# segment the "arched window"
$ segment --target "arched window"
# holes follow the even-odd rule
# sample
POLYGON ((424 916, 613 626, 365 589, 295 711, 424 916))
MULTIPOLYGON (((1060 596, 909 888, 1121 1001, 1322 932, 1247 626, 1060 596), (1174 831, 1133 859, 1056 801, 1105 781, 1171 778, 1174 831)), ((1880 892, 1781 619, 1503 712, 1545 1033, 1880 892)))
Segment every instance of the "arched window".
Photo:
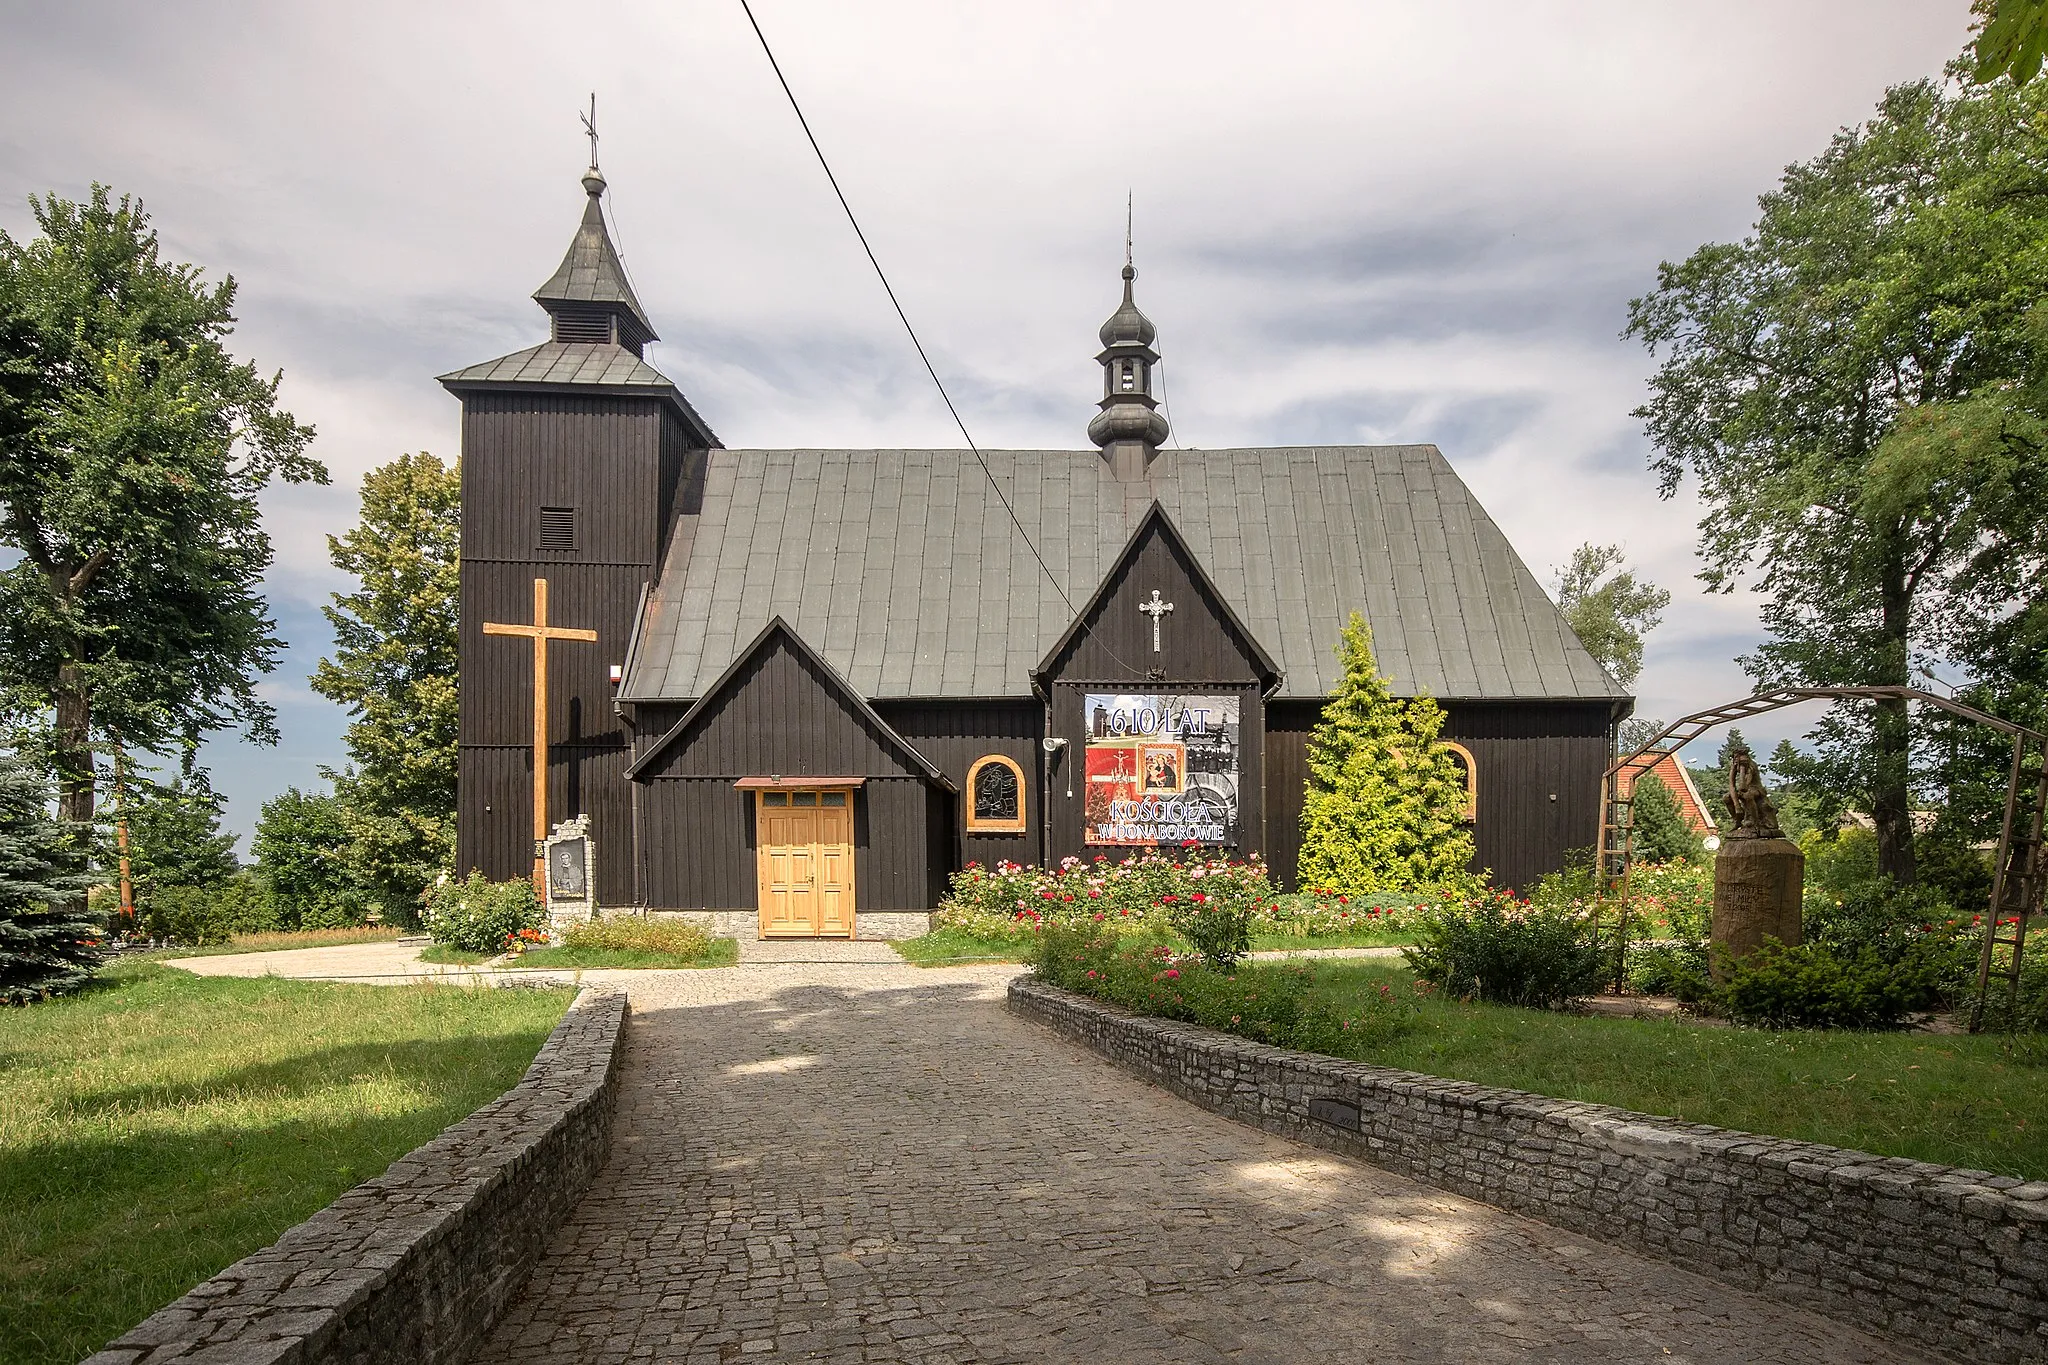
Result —
POLYGON ((1024 833, 1027 829, 1025 810, 1024 775, 1019 763, 1005 755, 987 755, 976 761, 969 770, 967 781, 967 830, 976 833, 1024 833))
POLYGON ((1467 823, 1475 822, 1478 803, 1478 785, 1475 760, 1470 750, 1458 743, 1451 741, 1439 741, 1449 751, 1463 778, 1466 791, 1466 799, 1463 817, 1467 823))

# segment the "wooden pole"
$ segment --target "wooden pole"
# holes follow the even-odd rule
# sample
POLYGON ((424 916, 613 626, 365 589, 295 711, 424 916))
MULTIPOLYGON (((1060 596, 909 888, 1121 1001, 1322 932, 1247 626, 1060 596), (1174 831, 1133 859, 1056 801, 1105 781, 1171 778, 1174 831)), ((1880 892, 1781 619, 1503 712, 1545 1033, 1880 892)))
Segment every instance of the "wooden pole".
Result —
POLYGON ((534 839, 532 877, 536 896, 545 899, 545 875, 543 844, 547 834, 547 807, 548 623, 548 582, 543 578, 535 578, 533 585, 533 621, 536 628, 533 637, 533 835, 534 839))
POLYGON ((134 903, 129 846, 129 828, 125 778, 125 751, 117 739, 115 753, 115 782, 118 817, 116 826, 118 857, 119 918, 122 922, 121 931, 125 934, 135 927, 137 917, 134 903))

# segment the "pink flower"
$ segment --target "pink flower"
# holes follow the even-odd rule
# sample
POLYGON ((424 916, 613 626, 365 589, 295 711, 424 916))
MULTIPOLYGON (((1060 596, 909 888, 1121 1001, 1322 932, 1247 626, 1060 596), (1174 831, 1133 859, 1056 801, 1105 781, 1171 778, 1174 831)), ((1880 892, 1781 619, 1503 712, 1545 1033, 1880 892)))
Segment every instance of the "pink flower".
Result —
POLYGON ((1178 969, 1170 968, 1165 971, 1164 976, 1168 979, 1177 979, 1179 975, 1178 969))

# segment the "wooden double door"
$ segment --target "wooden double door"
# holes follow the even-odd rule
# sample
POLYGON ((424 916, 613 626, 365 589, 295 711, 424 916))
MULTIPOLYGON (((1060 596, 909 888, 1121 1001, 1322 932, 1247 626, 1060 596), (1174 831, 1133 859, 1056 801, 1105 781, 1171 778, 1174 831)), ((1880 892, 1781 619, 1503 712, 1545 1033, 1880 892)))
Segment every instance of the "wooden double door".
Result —
POLYGON ((805 937, 855 937, 855 878, 851 794, 850 790, 758 792, 757 823, 760 934, 764 938, 805 937))

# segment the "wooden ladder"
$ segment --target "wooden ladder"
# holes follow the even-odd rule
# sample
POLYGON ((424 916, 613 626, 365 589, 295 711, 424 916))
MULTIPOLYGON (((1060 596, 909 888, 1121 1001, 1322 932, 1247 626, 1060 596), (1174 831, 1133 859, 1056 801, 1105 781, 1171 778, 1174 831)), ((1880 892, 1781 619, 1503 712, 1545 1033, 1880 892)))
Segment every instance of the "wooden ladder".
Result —
POLYGON ((1977 988, 1969 1026, 1973 1033, 1982 1028, 1995 975, 2005 980, 2007 1032, 2018 1032, 2022 1025, 2018 1017, 2026 935, 2029 920, 2041 912, 2048 871, 2043 859, 2044 817, 2048 817, 2048 743, 2038 751, 2022 737, 2015 737, 2001 845, 2007 854, 1995 868, 1990 910, 1980 954, 1977 988), (2038 768, 2031 811, 2020 810, 2024 768, 2028 757, 2036 757, 2038 768), (2010 949, 2001 962, 1998 948, 2010 949))

